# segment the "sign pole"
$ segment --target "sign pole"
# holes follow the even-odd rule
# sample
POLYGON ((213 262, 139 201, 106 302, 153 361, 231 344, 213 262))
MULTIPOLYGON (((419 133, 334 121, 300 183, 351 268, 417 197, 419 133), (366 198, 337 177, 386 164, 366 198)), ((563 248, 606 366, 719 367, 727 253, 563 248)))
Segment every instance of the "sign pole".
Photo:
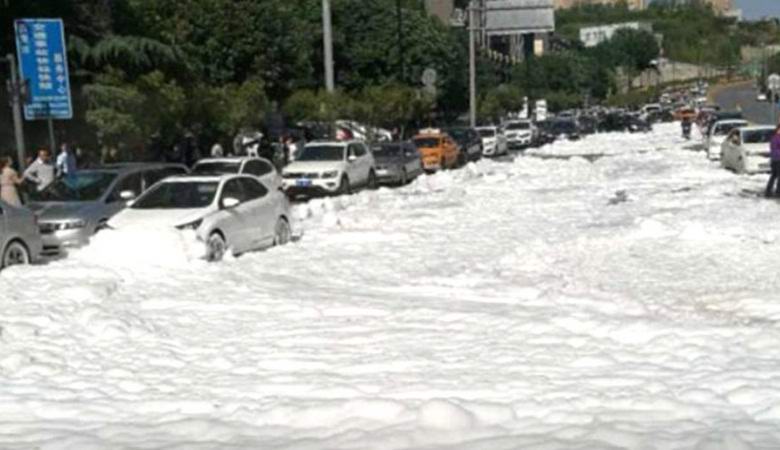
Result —
POLYGON ((330 0, 322 0, 323 41, 324 50, 324 67, 326 90, 329 94, 335 92, 335 85, 333 59, 332 26, 330 0))
POLYGON ((57 155, 56 141, 55 136, 53 121, 54 120, 50 117, 47 121, 48 123, 48 127, 49 139, 51 151, 51 155, 57 155))
POLYGON ((24 171, 26 163, 24 134, 23 133, 23 124, 21 102, 21 87, 22 83, 19 82, 15 58, 11 53, 6 56, 10 66, 10 95, 12 104, 14 127, 14 131, 16 143, 18 163, 20 170, 24 171))
POLYGON ((477 104, 476 97, 476 50, 475 35, 477 31, 475 21, 475 5, 473 1, 471 1, 468 6, 469 20, 469 106, 469 123, 472 128, 476 126, 477 104))

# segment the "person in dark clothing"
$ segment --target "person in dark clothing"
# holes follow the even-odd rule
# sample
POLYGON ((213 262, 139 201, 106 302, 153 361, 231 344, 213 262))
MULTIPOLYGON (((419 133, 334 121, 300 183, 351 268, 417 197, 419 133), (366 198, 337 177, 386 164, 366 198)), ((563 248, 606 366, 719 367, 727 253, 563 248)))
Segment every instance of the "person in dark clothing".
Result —
POLYGON ((771 197, 780 195, 780 124, 775 128, 775 132, 770 142, 771 173, 765 192, 766 197, 771 197))

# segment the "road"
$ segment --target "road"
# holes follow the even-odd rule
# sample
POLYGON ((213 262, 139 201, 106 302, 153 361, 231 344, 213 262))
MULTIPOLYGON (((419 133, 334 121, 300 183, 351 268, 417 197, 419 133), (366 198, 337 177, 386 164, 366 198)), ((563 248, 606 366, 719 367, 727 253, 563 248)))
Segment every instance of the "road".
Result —
POLYGON ((503 163, 488 160, 422 177, 406 186, 315 200, 293 207, 304 237, 294 244, 232 258, 217 264, 183 260, 178 248, 195 237, 185 231, 163 241, 154 230, 132 238, 112 228, 98 234, 90 245, 46 266, 14 267, 0 273, 0 449, 92 449, 115 448, 317 450, 572 449, 780 449, 780 279, 772 274, 780 247, 776 202, 760 198, 765 177, 735 175, 687 148, 676 124, 658 124, 650 134, 600 133, 575 142, 559 141, 503 163))
POLYGON ((747 119, 753 122, 761 124, 770 124, 775 122, 772 118, 772 108, 770 103, 756 101, 757 91, 752 83, 748 82, 741 84, 735 85, 724 88, 714 96, 715 102, 725 110, 734 110, 741 109, 747 119))

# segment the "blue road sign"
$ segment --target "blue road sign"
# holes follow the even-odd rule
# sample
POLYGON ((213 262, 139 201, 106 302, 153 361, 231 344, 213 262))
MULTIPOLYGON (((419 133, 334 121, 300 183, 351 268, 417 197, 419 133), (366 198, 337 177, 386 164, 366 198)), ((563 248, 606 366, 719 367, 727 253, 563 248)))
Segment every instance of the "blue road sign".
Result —
POLYGON ((63 23, 61 19, 19 19, 15 21, 16 42, 21 78, 28 82, 28 100, 24 107, 25 118, 29 120, 48 119, 72 119, 72 106, 63 23))

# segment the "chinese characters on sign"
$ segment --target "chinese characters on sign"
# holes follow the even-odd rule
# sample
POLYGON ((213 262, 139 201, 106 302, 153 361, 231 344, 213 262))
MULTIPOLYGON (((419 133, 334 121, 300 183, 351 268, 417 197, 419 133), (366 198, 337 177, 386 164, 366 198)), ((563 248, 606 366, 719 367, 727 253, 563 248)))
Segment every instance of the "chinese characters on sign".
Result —
POLYGON ((22 80, 28 80, 29 99, 24 108, 26 120, 47 119, 72 119, 72 108, 63 23, 58 19, 20 19, 15 21, 17 52, 22 80))

